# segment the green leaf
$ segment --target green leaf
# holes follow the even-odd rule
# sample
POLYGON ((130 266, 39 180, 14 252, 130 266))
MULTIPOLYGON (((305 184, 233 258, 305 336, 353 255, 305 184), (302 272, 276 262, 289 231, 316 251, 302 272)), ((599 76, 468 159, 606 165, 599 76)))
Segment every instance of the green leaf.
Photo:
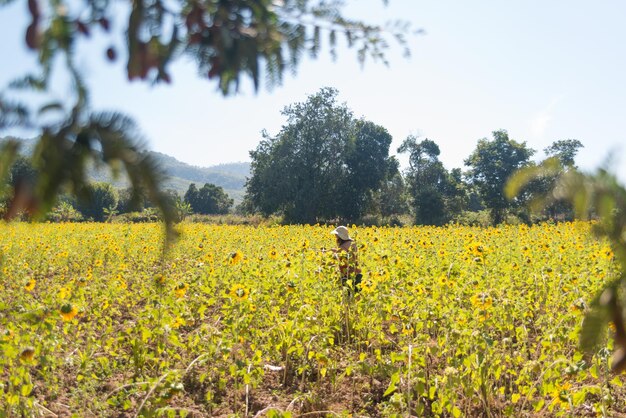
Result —
POLYGON ((578 406, 582 404, 585 400, 586 399, 587 391, 584 389, 574 393, 572 397, 572 401, 574 406, 578 406))
POLYGON ((453 406, 451 411, 452 415, 454 418, 458 418, 462 415, 462 411, 456 406, 453 406))
POLYGON ((391 376, 391 380, 388 387, 385 392, 384 391, 383 397, 389 396, 397 390, 397 386, 395 385, 399 382, 400 378, 400 375, 398 371, 391 376))
POLYGON ((32 390, 33 386, 29 384, 26 384, 22 386, 20 391, 21 395, 25 397, 30 395, 30 394, 32 390))
POLYGON ((616 386, 618 387, 622 387, 623 385, 623 383, 620 377, 619 376, 615 376, 610 382, 611 384, 616 386))

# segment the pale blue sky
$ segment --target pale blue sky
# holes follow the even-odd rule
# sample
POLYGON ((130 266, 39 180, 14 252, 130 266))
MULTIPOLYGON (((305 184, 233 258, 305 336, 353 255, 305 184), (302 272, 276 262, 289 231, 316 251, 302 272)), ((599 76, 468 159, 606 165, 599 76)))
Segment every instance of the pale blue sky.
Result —
MULTIPOLYGON (((387 128, 394 138, 392 154, 409 133, 427 137, 440 144, 442 160, 448 168, 463 167, 463 161, 473 150, 478 139, 491 136, 492 130, 507 129, 511 138, 526 142, 542 156, 541 150, 555 140, 577 138, 585 145, 576 161, 582 169, 593 169, 611 155, 619 162, 626 162, 626 133, 622 126, 626 113, 626 1, 525 0, 511 1, 392 0, 386 9, 379 0, 347 0, 346 15, 377 23, 399 18, 411 21, 414 26, 426 30, 424 35, 410 37, 411 59, 402 58, 398 47, 389 52, 390 67, 368 61, 362 69, 355 60, 356 52, 340 50, 338 61, 332 62, 324 45, 319 60, 303 60, 295 77, 286 73, 283 85, 271 91, 262 88, 256 95, 245 82, 242 94, 224 99, 217 91, 214 83, 197 77, 194 65, 182 61, 173 67, 173 85, 152 87, 143 83, 127 83, 122 60, 111 66, 104 58, 104 45, 100 39, 82 46, 80 56, 92 93, 92 101, 95 109, 120 109, 134 117, 149 140, 152 149, 172 155, 185 162, 203 166, 249 159, 248 152, 257 146, 262 128, 277 134, 284 120, 279 111, 286 105, 304 99, 325 85, 339 89, 339 96, 356 114, 387 128)), ((12 58, 0 65, 0 86, 19 74, 35 60, 24 46, 23 35, 26 24, 26 1, 0 9, 0 56, 12 58)), ((626 164, 614 164, 623 183, 626 179, 626 164)), ((61 87, 56 94, 62 97, 66 92, 61 87)))

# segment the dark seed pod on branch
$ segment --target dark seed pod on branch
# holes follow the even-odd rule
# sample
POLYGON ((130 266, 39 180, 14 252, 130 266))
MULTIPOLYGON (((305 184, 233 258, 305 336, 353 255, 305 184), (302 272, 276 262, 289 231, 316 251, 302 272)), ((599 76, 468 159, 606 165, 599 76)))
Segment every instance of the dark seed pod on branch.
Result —
POLYGON ((103 17, 98 20, 98 21, 100 25, 104 30, 108 32, 110 29, 110 22, 107 18, 103 17))
POLYGON ((39 38, 38 23, 34 20, 28 27, 26 31, 26 43, 29 49, 36 49, 39 45, 39 38))
POLYGON ((77 28, 79 32, 86 36, 90 36, 90 31, 88 26, 84 23, 79 20, 77 20, 76 23, 77 28))
POLYGON ((116 60, 117 56, 116 50, 112 47, 109 47, 106 51, 106 53, 108 60, 112 62, 116 60))

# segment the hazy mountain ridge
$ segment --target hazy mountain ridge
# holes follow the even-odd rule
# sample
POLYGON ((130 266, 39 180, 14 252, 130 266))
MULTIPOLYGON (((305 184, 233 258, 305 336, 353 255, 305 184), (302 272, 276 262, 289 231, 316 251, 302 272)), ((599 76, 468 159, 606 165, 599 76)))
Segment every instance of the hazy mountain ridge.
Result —
MULTIPOLYGON (((245 190, 246 179, 250 174, 250 162, 225 163, 214 166, 201 167, 188 164, 166 154, 154 151, 146 151, 155 158, 170 178, 162 184, 164 189, 174 189, 182 196, 192 182, 200 187, 206 183, 211 183, 221 187, 238 203, 242 200, 245 190)), ((127 187, 128 183, 122 171, 118 179, 114 178, 110 169, 106 166, 99 167, 93 166, 88 171, 88 177, 94 181, 111 183, 116 187, 120 188, 127 187)), ((22 139, 21 154, 27 155, 33 152, 36 141, 32 139, 22 139)), ((0 139, 0 143, 4 140, 9 138, 0 139)))

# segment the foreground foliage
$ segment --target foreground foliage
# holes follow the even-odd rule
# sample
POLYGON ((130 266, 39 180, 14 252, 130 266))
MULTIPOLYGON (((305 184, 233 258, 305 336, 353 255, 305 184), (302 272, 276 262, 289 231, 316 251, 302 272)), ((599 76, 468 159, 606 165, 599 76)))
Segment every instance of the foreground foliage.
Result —
POLYGON ((607 340, 590 356, 577 350, 581 323, 591 297, 607 282, 619 276, 609 245, 593 236, 590 223, 581 223, 491 228, 354 228, 364 275, 362 290, 352 299, 340 289, 332 257, 319 249, 332 243, 329 227, 254 227, 182 224, 183 236, 164 262, 160 249, 161 229, 156 225, 90 224, 12 224, 0 226, 0 273, 4 291, 0 297, 0 406, 5 415, 48 413, 82 416, 150 416, 169 415, 216 416, 286 416, 318 411, 328 414, 447 416, 612 415, 626 412, 621 377, 608 373, 612 340, 607 340))

